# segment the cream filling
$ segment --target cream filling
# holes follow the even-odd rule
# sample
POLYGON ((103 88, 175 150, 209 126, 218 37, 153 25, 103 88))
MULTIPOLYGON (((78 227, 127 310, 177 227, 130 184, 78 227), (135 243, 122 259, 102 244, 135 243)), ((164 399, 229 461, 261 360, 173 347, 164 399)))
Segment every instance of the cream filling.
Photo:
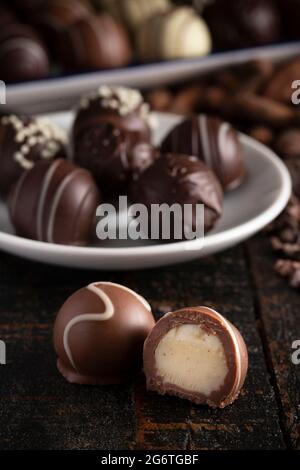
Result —
POLYGON ((173 328, 162 338, 157 347, 155 353, 155 361, 158 374, 163 378, 164 382, 177 386, 187 391, 196 392, 208 396, 214 391, 218 391, 223 384, 228 373, 228 368, 223 346, 218 336, 213 334, 209 334, 199 325, 184 324, 173 328))

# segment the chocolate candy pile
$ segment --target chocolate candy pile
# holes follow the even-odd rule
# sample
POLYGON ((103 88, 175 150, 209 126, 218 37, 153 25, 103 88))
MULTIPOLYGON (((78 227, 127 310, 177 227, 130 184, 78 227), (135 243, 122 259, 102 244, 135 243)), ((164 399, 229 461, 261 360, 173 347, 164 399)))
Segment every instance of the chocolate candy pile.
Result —
MULTIPOLYGON (((239 186, 244 180, 245 170, 241 146, 234 128, 228 123, 202 115, 187 120, 174 127, 164 139, 160 148, 154 148, 152 141, 151 117, 149 107, 138 90, 116 86, 101 86, 82 98, 78 105, 69 141, 64 133, 44 119, 12 115, 2 116, 0 120, 0 195, 7 200, 12 223, 18 235, 44 242, 80 245, 87 244, 95 238, 97 206, 104 201, 116 201, 119 196, 128 196, 131 203, 142 203, 149 209, 150 217, 152 204, 176 204, 184 208, 185 204, 192 205, 192 216, 187 228, 190 233, 197 229, 197 204, 204 204, 204 232, 213 228, 222 215, 223 193, 239 186), (194 140, 194 146, 190 146, 190 140, 194 140)), ((175 237, 171 231, 168 241, 181 240, 186 237, 175 237)), ((160 231, 156 239, 164 239, 160 231)))
POLYGON ((146 98, 153 109, 160 111, 170 111, 188 116, 196 112, 204 112, 222 117, 232 123, 235 127, 274 149, 283 159, 287 166, 292 177, 294 195, 289 206, 279 220, 272 225, 272 246, 278 254, 284 255, 285 259, 280 259, 276 265, 276 270, 285 277, 289 277, 293 286, 300 287, 300 267, 299 263, 300 243, 299 207, 300 189, 300 108, 296 105, 299 94, 296 84, 292 87, 293 81, 300 78, 300 59, 297 58, 277 66, 267 60, 254 60, 242 65, 225 69, 215 72, 210 76, 202 77, 197 81, 181 87, 172 89, 162 88, 147 92, 146 98), (294 103, 291 101, 294 93, 294 103))

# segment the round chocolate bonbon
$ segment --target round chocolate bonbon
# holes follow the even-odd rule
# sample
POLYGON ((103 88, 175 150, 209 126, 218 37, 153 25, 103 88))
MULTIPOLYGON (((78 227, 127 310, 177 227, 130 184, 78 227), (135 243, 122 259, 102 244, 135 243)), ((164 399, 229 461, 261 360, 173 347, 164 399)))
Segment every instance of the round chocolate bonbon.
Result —
POLYGON ((61 158, 66 155, 66 134, 59 128, 51 122, 46 119, 12 115, 9 115, 0 117, 0 164, 1 168, 0 175, 0 193, 5 194, 9 191, 12 185, 20 176, 24 171, 32 168, 36 162, 43 160, 51 160, 59 157, 61 158))
POLYGON ((7 24, 0 30, 0 51, 1 73, 1 79, 7 82, 14 82, 38 79, 45 78, 49 72, 49 62, 47 52, 39 38, 33 30, 27 26, 11 23, 13 24, 7 24))
POLYGON ((155 324, 150 305, 137 293, 124 286, 108 282, 96 282, 77 291, 67 299, 61 308, 57 316, 54 328, 54 345, 58 357, 57 366, 62 375, 71 383, 88 384, 112 384, 124 381, 141 367, 143 346, 144 340, 155 324))
POLYGON ((161 144, 161 151, 165 153, 170 152, 181 153, 195 156, 208 165, 215 173, 225 190, 235 189, 241 184, 245 176, 245 167, 242 156, 242 150, 237 133, 231 125, 216 118, 204 115, 196 116, 196 115, 181 122, 173 128, 163 140, 161 144))
POLYGON ((82 98, 73 127, 73 147, 74 161, 92 172, 96 180, 105 193, 117 195, 126 192, 129 181, 139 174, 152 163, 154 156, 153 148, 150 142, 151 137, 149 108, 138 91, 122 87, 115 87, 101 86, 98 90, 82 98))
POLYGON ((131 48, 128 36, 122 25, 117 22, 109 15, 103 13, 98 15, 91 15, 81 19, 64 30, 61 36, 60 53, 63 66, 70 71, 84 71, 122 67, 128 65, 131 59, 131 48))
POLYGON ((144 345, 144 369, 147 380, 147 388, 162 394, 168 394, 177 396, 199 404, 207 404, 213 407, 223 408, 232 403, 237 398, 245 380, 248 366, 248 357, 247 348, 241 335, 235 326, 214 310, 206 307, 192 307, 165 314, 157 323, 147 338, 144 345))
POLYGON ((203 19, 197 15, 193 8, 185 7, 179 7, 177 8, 172 8, 162 13, 158 13, 149 18, 138 27, 136 34, 135 41, 139 58, 143 61, 167 60, 200 56, 208 54, 211 49, 211 39, 209 31, 203 19))
MULTIPOLYGON (((131 197, 134 202, 141 203, 150 209, 153 204, 162 204, 167 203, 170 207, 174 204, 179 204, 183 207, 186 204, 190 204, 195 207, 198 204, 204 204, 204 229, 206 232, 211 229, 222 214, 222 207, 223 193, 219 182, 211 170, 202 162, 193 156, 174 154, 164 154, 157 158, 151 166, 146 169, 132 185, 131 192, 131 197)), ((196 226, 195 214, 193 211, 192 229, 195 230, 196 226)))
POLYGON ((96 214, 96 210, 100 201, 98 189, 92 177, 88 171, 74 165, 66 160, 58 159, 51 162, 39 162, 31 169, 23 173, 11 191, 9 199, 9 206, 11 219, 18 235, 40 241, 53 243, 82 245, 86 244, 92 236, 96 214))
POLYGON ((204 10, 203 15, 212 34, 214 47, 218 49, 231 49, 251 47, 272 43, 281 39, 281 23, 279 13, 274 0, 216 0, 208 3, 204 10))

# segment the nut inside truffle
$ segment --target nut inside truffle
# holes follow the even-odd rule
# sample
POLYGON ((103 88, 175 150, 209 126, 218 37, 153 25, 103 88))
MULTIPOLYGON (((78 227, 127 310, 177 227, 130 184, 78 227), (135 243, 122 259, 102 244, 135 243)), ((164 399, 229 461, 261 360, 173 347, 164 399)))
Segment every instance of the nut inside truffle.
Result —
POLYGON ((188 391, 200 393, 204 395, 209 395, 213 392, 219 390, 223 385, 228 373, 228 368, 224 348, 220 339, 217 335, 209 333, 199 325, 185 324, 174 327, 169 330, 167 334, 163 336, 156 349, 155 353, 155 357, 157 372, 163 379, 167 383, 183 388, 188 391))

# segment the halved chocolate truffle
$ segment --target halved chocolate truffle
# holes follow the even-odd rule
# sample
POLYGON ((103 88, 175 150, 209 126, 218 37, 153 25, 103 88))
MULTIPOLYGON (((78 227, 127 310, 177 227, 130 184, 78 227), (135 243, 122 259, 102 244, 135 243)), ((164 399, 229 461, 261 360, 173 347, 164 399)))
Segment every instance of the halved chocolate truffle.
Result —
POLYGON ((9 191, 12 185, 21 175, 26 170, 30 169, 39 161, 44 160, 48 161, 60 157, 65 157, 66 153, 66 144, 67 140, 66 135, 61 129, 49 121, 43 118, 34 118, 22 116, 10 115, 0 117, 0 164, 1 168, 0 175, 0 193, 5 194, 9 191))
POLYGON ((96 215, 96 210, 99 203, 99 194, 98 189, 91 175, 88 171, 74 165, 66 160, 58 159, 52 162, 39 162, 31 169, 23 173, 11 191, 9 201, 10 217, 18 235, 29 238, 52 243, 82 245, 87 243, 91 237, 96 215))
POLYGON ((47 53, 42 43, 34 30, 26 26, 15 23, 7 24, 0 30, 0 52, 1 74, 1 79, 7 82, 14 82, 38 79, 45 78, 49 72, 49 62, 47 53))
POLYGON ((131 59, 131 48, 128 36, 122 25, 109 15, 103 13, 98 15, 91 15, 81 19, 64 30, 61 36, 60 52, 63 66, 68 70, 73 71, 85 71, 121 67, 127 65, 131 59))
POLYGON ((147 380, 147 388, 162 394, 174 395, 194 402, 198 404, 208 404, 209 406, 223 408, 232 403, 237 398, 245 380, 248 366, 248 357, 247 348, 239 331, 227 320, 221 315, 212 309, 204 307, 192 307, 165 314, 157 323, 147 338, 144 345, 144 369, 147 380))
POLYGON ((235 189, 241 184, 245 176, 245 167, 242 156, 242 150, 237 133, 231 125, 216 118, 203 115, 196 115, 181 122, 170 131, 161 143, 161 151, 164 153, 170 152, 187 154, 195 156, 208 165, 215 173, 225 190, 235 189))
POLYGON ((108 282, 96 282, 77 291, 67 299, 58 313, 54 327, 54 345, 58 357, 57 366, 62 375, 71 383, 88 384, 112 384, 124 381, 142 366, 142 358, 143 344, 145 339, 155 323, 150 306, 145 299, 125 286, 108 282))
POLYGON ((118 87, 101 86, 97 91, 83 98, 80 104, 73 128, 73 145, 74 161, 92 172, 97 182, 106 194, 112 195, 125 194, 129 182, 151 164, 154 158, 154 151, 150 142, 151 134, 149 123, 149 110, 140 93, 136 90, 118 87))
MULTIPOLYGON (((196 204, 204 204, 204 227, 205 231, 211 230, 222 213, 223 192, 219 182, 212 171, 202 162, 193 156, 174 154, 163 154, 133 182, 131 189, 131 197, 134 202, 144 204, 150 211, 153 204, 162 204, 166 203, 170 206, 177 203, 181 205, 190 204, 196 206, 196 204)), ((196 223, 193 212, 192 228, 194 231, 196 223)))

